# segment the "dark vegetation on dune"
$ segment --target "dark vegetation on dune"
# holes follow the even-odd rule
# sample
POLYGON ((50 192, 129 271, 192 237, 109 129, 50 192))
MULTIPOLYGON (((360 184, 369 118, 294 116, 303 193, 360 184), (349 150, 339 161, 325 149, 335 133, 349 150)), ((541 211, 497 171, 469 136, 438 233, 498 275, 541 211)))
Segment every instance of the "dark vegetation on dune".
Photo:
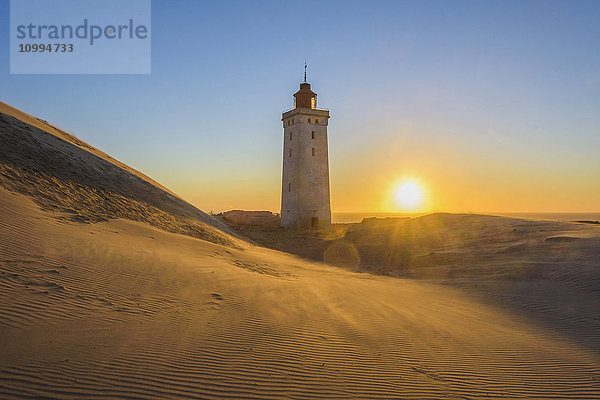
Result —
MULTIPOLYGON (((183 234, 221 244, 233 244, 233 240, 226 234, 232 232, 225 225, 160 187, 123 168, 107 156, 103 157, 93 153, 104 154, 71 135, 61 131, 62 138, 5 114, 0 114, 0 185, 19 193, 29 195, 41 208, 59 211, 77 222, 97 222, 110 219, 121 218, 148 223, 166 231, 183 234)), ((58 128, 48 126, 50 131, 58 128)))

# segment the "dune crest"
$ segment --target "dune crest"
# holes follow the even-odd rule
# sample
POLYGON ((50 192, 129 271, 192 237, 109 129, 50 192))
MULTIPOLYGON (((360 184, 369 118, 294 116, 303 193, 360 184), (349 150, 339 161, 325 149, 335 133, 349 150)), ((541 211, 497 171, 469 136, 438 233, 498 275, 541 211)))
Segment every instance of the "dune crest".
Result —
POLYGON ((134 169, 116 160, 66 132, 0 102, 0 182, 3 186, 30 196, 42 207, 72 214, 74 219, 93 222, 113 218, 122 218, 146 222, 169 231, 220 242, 241 243, 225 224, 201 211, 134 169))

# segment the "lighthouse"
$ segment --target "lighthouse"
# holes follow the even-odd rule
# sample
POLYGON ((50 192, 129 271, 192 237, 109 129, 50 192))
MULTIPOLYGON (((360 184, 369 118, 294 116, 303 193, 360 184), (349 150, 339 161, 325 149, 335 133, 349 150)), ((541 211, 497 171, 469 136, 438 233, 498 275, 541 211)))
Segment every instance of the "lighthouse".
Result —
POLYGON ((281 226, 289 228, 319 228, 328 227, 331 223, 327 130, 330 111, 317 108, 317 94, 311 90, 311 86, 306 80, 306 63, 305 65, 304 82, 300 83, 300 88, 294 95, 294 108, 282 114, 284 138, 283 143, 283 161, 281 215, 281 226))

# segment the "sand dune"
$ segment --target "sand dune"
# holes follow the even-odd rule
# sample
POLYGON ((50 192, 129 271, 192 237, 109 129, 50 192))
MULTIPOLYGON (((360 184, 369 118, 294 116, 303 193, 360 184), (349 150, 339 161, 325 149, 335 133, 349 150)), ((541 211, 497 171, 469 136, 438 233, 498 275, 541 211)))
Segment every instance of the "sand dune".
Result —
MULTIPOLYGON (((594 399, 600 398, 600 358, 597 349, 598 332, 588 331, 588 341, 575 340, 568 329, 552 328, 498 299, 482 297, 476 286, 485 282, 484 264, 465 262, 470 249, 455 242, 436 242, 461 256, 429 257, 426 266, 464 265, 463 287, 454 287, 437 278, 389 277, 349 271, 244 242, 205 214, 128 170, 102 158, 92 174, 93 159, 84 148, 55 136, 40 141, 41 133, 5 116, 0 125, 1 148, 0 161, 4 167, 0 190, 0 398, 234 398, 280 399, 285 398, 477 399, 481 398, 594 399), (182 228, 192 220, 205 231, 182 228), (51 162, 44 156, 54 148, 59 150, 51 162), (126 177, 128 185, 117 185, 115 176, 126 177)), ((574 227, 562 231, 550 227, 529 247, 516 243, 511 248, 494 244, 495 235, 471 237, 478 245, 472 254, 476 261, 490 254, 497 260, 532 259, 552 248, 557 259, 567 254, 562 270, 555 264, 546 282, 575 282, 568 290, 560 284, 536 313, 551 316, 553 321, 564 321, 565 299, 575 292, 594 293, 595 283, 578 287, 579 275, 598 271, 593 259, 579 264, 575 247, 565 254, 560 246, 595 246, 596 230, 584 231, 574 227)), ((351 234, 347 239, 367 241, 367 235, 387 235, 384 228, 351 234)), ((438 234, 463 231, 449 224, 438 227, 438 234)), ((511 281, 515 286, 528 282, 517 274, 511 281)), ((488 217, 472 217, 480 223, 490 225, 488 217)), ((398 233, 394 240, 401 242, 407 235, 398 233)))
POLYGON ((2 185, 12 190, 30 195, 42 208, 69 212, 73 220, 95 222, 112 218, 125 218, 149 223, 171 231, 221 242, 225 240, 222 231, 232 234, 224 223, 209 216, 134 169, 118 161, 69 134, 0 102, 0 181, 2 185))
POLYGON ((3 341, 0 368, 0 388, 6 397, 45 396, 65 398, 119 397, 286 398, 526 398, 597 398, 600 394, 600 360, 597 353, 572 343, 560 334, 534 327, 527 320, 479 302, 459 290, 428 283, 347 272, 257 247, 233 248, 159 230, 145 224, 119 220, 87 225, 56 219, 24 197, 1 190, 0 264, 3 269, 0 290, 0 331, 3 341))
POLYGON ((341 266, 347 269, 389 276, 417 279, 461 288, 488 304, 500 305, 519 315, 526 315, 535 322, 555 331, 560 331, 579 343, 600 353, 600 319, 597 314, 600 306, 600 230, 596 224, 521 219, 469 214, 433 214, 417 218, 400 218, 368 219, 359 224, 342 224, 319 232, 296 232, 251 225, 233 227, 255 241, 268 247, 341 266))
MULTIPOLYGON (((12 134, 20 138, 16 139, 23 147, 22 135, 24 130, 32 133, 28 141, 37 141, 49 134, 78 148, 85 150, 85 153, 64 144, 50 138, 49 144, 37 148, 38 151, 59 150, 67 148, 70 156, 83 156, 88 163, 94 159, 89 157, 87 153, 114 165, 147 182, 175 196, 176 195, 147 176, 83 141, 75 136, 64 131, 50 124, 46 121, 32 116, 10 106, 0 101, 0 114, 4 114, 0 122, 4 124, 2 131, 11 131, 12 134), (57 147, 62 147, 62 149, 57 149, 57 147)), ((63 174, 76 172, 69 168, 56 169, 52 172, 63 174)), ((37 158, 34 165, 38 166, 42 166, 42 160, 37 158)), ((65 158, 66 153, 63 150, 61 158, 65 158)), ((21 155, 22 150, 16 153, 21 155)), ((21 164, 25 161, 21 158, 21 164)), ((94 164, 100 162, 97 159, 94 164)), ((103 169, 107 169, 106 164, 103 169)), ((13 157, 17 154, 12 153, 13 157)))

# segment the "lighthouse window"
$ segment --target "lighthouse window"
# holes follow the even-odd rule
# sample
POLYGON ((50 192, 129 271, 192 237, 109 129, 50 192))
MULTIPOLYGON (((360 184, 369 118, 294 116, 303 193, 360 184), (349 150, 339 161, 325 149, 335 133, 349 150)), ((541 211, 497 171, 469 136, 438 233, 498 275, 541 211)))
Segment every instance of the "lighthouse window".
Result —
POLYGON ((309 117, 308 119, 308 123, 311 123, 311 119, 309 117))
POLYGON ((317 118, 315 121, 316 124, 319 124, 319 120, 317 118))
POLYGON ((311 109, 315 109, 316 107, 316 97, 312 97, 311 100, 311 109))
POLYGON ((293 156, 292 155, 292 150, 290 147, 289 152, 289 157, 293 156))
POLYGON ((292 117, 291 123, 294 124, 294 119, 292 117))
POLYGON ((312 148, 312 156, 315 156, 315 148, 312 148))
POLYGON ((288 183, 288 192, 291 192, 291 183, 288 183))
POLYGON ((311 132, 312 138, 313 141, 315 138, 315 131, 313 131, 311 132))
POLYGON ((291 130, 290 133, 289 137, 290 141, 292 140, 293 136, 291 130))

